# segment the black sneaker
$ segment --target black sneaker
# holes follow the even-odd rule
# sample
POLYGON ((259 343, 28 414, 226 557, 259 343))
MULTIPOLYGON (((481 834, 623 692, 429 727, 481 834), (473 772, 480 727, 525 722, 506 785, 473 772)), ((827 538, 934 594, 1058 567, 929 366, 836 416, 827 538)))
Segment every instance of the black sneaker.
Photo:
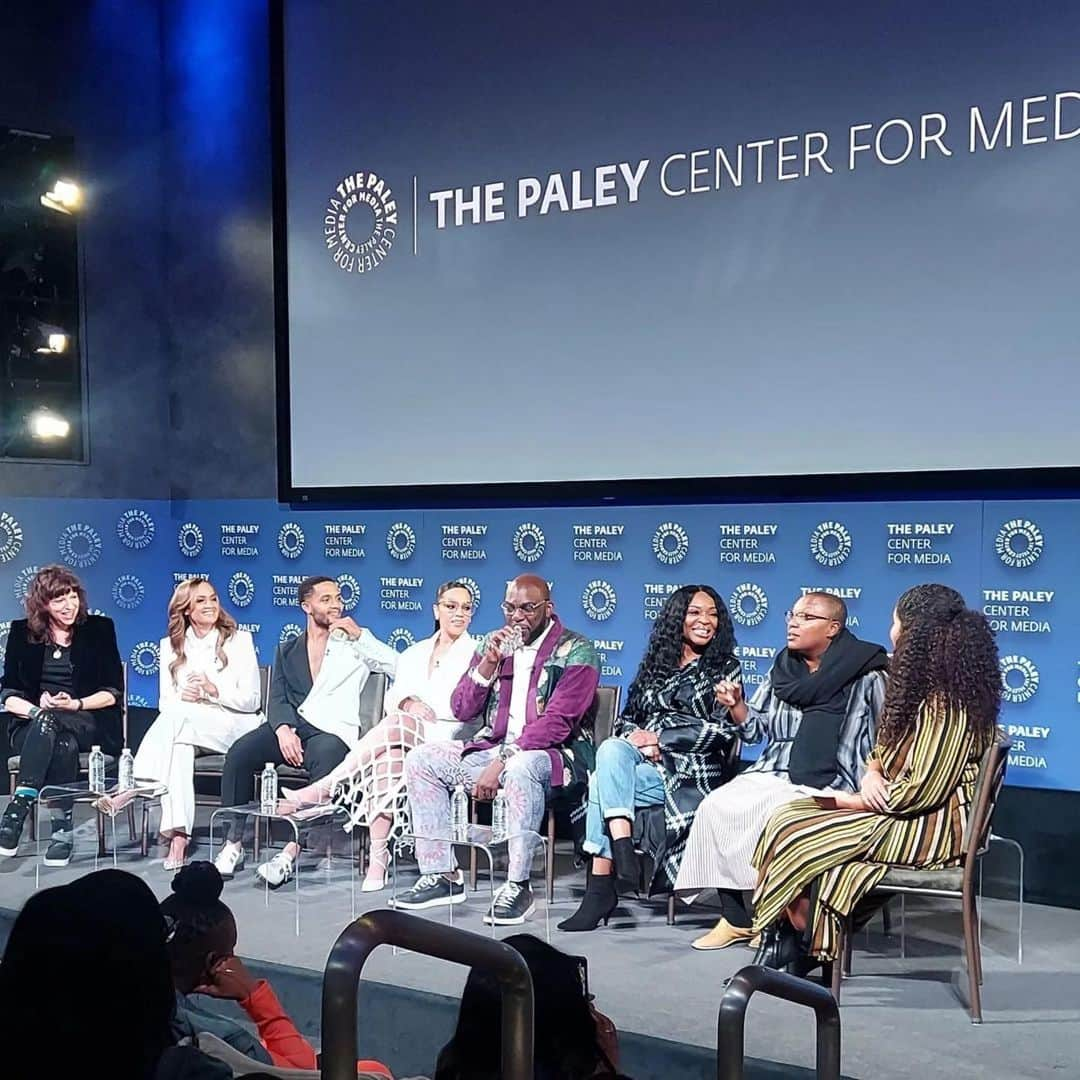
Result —
POLYGON ((463 876, 459 870, 453 883, 441 874, 428 874, 421 876, 413 887, 388 901, 389 906, 406 910, 417 910, 463 903, 466 899, 463 876))
POLYGON ((520 925, 534 912, 535 904, 529 883, 509 881, 496 891, 491 910, 483 916, 483 921, 489 925, 520 925))
POLYGON ((71 862, 73 846, 69 834, 58 835, 53 836, 47 849, 44 860, 44 865, 48 867, 65 867, 71 862))
POLYGON ((33 805, 33 801, 22 796, 16 795, 11 799, 0 820, 0 856, 14 856, 17 852, 19 841, 26 818, 33 805))

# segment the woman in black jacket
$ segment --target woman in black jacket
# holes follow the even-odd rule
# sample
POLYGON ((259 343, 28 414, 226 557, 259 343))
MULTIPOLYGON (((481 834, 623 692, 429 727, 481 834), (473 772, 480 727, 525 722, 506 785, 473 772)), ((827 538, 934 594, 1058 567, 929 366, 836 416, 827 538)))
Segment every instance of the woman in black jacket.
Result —
MULTIPOLYGON (((118 754, 122 743, 121 719, 122 667, 112 620, 88 614, 85 590, 77 577, 64 566, 48 566, 39 571, 29 586, 25 604, 28 618, 11 623, 0 687, 0 701, 8 717, 9 737, 13 752, 20 755, 19 779, 12 798, 0 821, 0 855, 14 856, 25 820, 43 786, 75 782, 79 771, 79 756, 98 744, 106 754, 118 754)), ((45 865, 64 866, 70 861, 72 846, 71 803, 54 808, 51 841, 46 854, 45 865)))

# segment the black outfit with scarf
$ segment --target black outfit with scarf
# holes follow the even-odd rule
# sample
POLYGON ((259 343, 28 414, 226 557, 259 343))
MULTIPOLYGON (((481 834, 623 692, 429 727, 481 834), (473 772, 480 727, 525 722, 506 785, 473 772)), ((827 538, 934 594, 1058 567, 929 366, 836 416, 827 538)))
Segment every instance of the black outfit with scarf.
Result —
POLYGON ((782 701, 802 711, 802 719, 792 745, 789 761, 789 778, 792 783, 819 788, 828 788, 837 777, 837 753, 852 683, 863 676, 888 667, 888 657, 880 645, 862 641, 843 629, 822 656, 817 671, 811 672, 802 656, 785 648, 776 657, 770 676, 773 694, 782 701))
MULTIPOLYGON (((85 753, 98 744, 106 754, 118 755, 122 745, 122 698, 123 672, 113 621, 106 617, 91 615, 73 627, 70 649, 70 696, 79 700, 102 690, 113 694, 116 704, 96 710, 47 710, 35 720, 9 715, 9 737, 13 751, 20 755, 19 784, 37 789, 47 784, 72 782, 78 778, 80 752, 85 753)), ((0 685, 0 702, 14 695, 37 705, 44 690, 59 688, 56 677, 63 660, 54 658, 55 644, 30 642, 27 620, 16 620, 11 624, 0 685)))
POLYGON ((646 808, 635 814, 634 845, 646 855, 654 868, 645 881, 649 895, 672 890, 694 817, 703 798, 734 776, 737 739, 723 726, 728 710, 716 702, 715 684, 722 680, 741 682, 741 667, 733 655, 721 666, 702 671, 699 659, 648 686, 630 703, 616 725, 614 734, 619 737, 639 728, 657 733, 661 757, 661 772, 666 794, 663 808, 646 808))

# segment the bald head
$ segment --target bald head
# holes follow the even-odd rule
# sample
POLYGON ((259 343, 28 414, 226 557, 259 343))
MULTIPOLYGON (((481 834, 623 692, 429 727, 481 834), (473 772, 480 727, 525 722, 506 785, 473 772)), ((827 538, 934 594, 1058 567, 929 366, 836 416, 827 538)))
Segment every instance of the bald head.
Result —
POLYGON ((534 589, 539 592, 539 599, 550 600, 550 590, 547 581, 543 578, 534 574, 521 574, 508 584, 508 593, 520 588, 534 589))
POLYGON ((548 584, 542 577, 534 574, 523 574, 508 583, 503 610, 509 624, 519 629, 525 642, 530 644, 544 631, 551 619, 552 609, 548 584))

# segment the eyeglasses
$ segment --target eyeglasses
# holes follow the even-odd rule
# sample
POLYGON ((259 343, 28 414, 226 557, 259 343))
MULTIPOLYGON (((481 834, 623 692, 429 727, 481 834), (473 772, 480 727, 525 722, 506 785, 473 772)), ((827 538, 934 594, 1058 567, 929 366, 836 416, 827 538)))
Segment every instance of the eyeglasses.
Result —
POLYGON ((439 606, 450 613, 454 613, 460 610, 462 613, 471 615, 474 610, 474 605, 468 602, 460 604, 453 601, 439 601, 439 606))
POLYGON ((828 617, 819 615, 808 612, 796 612, 792 610, 788 610, 785 614, 785 622, 796 622, 805 625, 815 620, 828 621, 838 621, 828 617))
POLYGON ((513 616, 516 612, 520 612, 526 615, 533 615, 551 601, 546 600, 539 602, 529 602, 517 605, 507 602, 502 602, 501 607, 502 611, 508 618, 513 616))

